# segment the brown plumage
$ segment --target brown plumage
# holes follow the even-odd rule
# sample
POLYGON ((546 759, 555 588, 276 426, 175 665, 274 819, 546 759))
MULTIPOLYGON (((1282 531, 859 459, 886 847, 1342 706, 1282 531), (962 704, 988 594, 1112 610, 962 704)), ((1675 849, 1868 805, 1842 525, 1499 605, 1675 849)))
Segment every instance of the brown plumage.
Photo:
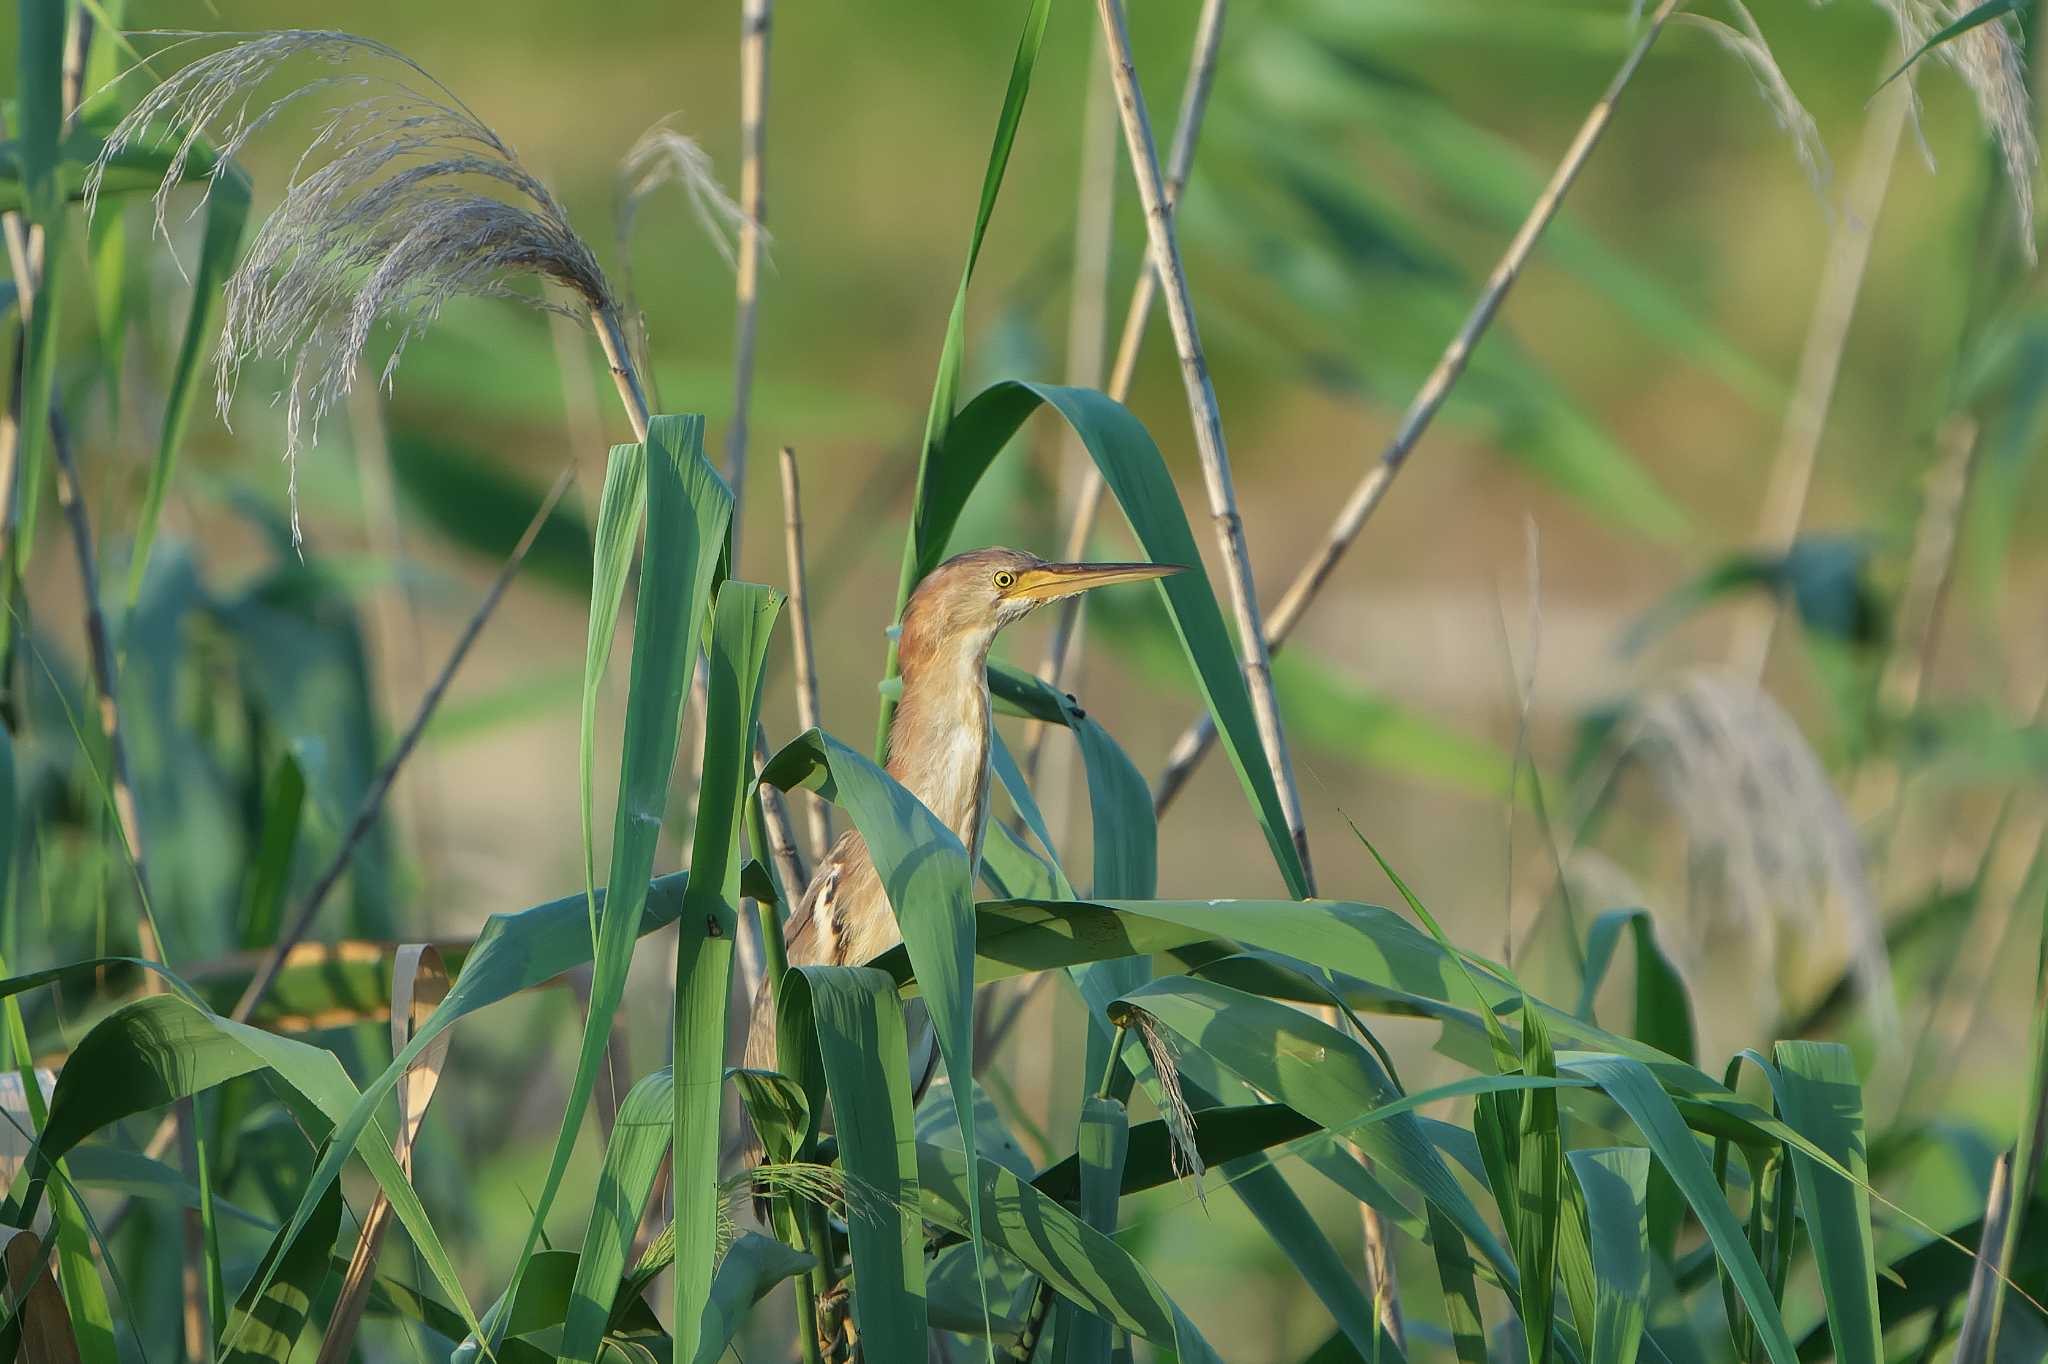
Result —
MULTIPOLYGON (((1052 564, 1018 551, 993 547, 957 555, 922 580, 907 603, 898 637, 902 693, 889 733, 886 769, 952 830, 978 861, 989 787, 990 705, 985 662, 996 634, 1043 604, 1111 583, 1155 579, 1181 570, 1178 566, 1138 563, 1052 564)), ((784 933, 790 965, 862 964, 902 941, 896 920, 862 838, 848 829, 822 862, 784 933)), ((763 980, 754 1001, 744 1064, 754 1068, 778 1068, 772 984, 763 980)))

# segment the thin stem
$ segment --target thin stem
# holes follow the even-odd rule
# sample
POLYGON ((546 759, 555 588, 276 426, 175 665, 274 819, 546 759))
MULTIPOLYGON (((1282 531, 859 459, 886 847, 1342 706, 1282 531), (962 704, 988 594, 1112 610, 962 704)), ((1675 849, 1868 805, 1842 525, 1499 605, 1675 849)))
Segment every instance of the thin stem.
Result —
POLYGON ((743 0, 741 51, 741 164, 739 204, 743 211, 737 240, 733 415, 727 437, 726 476, 733 495, 732 540, 734 562, 738 563, 742 524, 750 400, 754 382, 761 251, 764 219, 763 162, 772 0, 743 0))
MULTIPOLYGON (((1856 162, 1826 252, 1809 325, 1758 522, 1755 545, 1762 553, 1781 554, 1792 546, 1802 523, 1822 435, 1869 258, 1876 221, 1883 207, 1911 101, 1910 85, 1903 81, 1890 83, 1875 98, 1860 140, 1856 162)), ((1745 676, 1761 681, 1782 612, 1778 599, 1756 603, 1738 619, 1731 646, 1730 660, 1745 676)))
POLYGON ((599 343, 636 439, 644 443, 648 438, 649 407, 638 371, 633 363, 625 334, 615 307, 607 304, 592 307, 592 317, 599 343))
POLYGON ((1267 641, 1230 468, 1220 411, 1200 342, 1189 286, 1168 211, 1159 159, 1133 61, 1120 0, 1096 0, 1129 156, 1144 209, 1152 266, 1159 273, 1179 362, 1243 654, 1241 661, 1262 744, 1308 892, 1313 895, 1314 882, 1304 819, 1273 687, 1267 641))
MULTIPOLYGON (((765 828, 770 842, 770 850, 785 894, 791 897, 790 904, 800 903, 808 886, 809 874, 805 868, 783 791, 766 786, 762 792, 765 828)), ((755 752, 757 768, 764 767, 773 755, 767 743, 765 728, 757 723, 755 735, 755 752)))
MULTIPOLYGON (((1644 31, 1585 120, 1488 279, 1470 313, 1407 408, 1395 432, 1339 512, 1315 557, 1297 575, 1272 613, 1270 643, 1276 653, 1325 586, 1339 561, 1354 543, 1444 403, 1611 120, 1620 97, 1681 0, 1662 0, 1645 25, 1644 31)), ((1155 811, 1163 814, 1216 738, 1213 723, 1206 715, 1190 725, 1177 740, 1154 790, 1155 811)))
MULTIPOLYGON (((1114 243, 1114 214, 1119 138, 1113 88, 1104 69, 1089 81, 1082 133, 1065 356, 1065 382, 1071 386, 1096 388, 1102 379, 1110 266, 1114 243)), ((1083 542, 1099 496, 1100 475, 1083 441, 1071 428, 1062 427, 1058 479, 1070 526, 1079 528, 1083 542)), ((1078 642, 1079 596, 1063 601, 1040 676, 1056 687, 1078 642)), ((1055 807, 1048 814, 1055 834, 1063 838, 1072 749, 1063 745, 1057 774, 1039 794, 1041 803, 1055 807)), ((1021 760, 1023 775, 1034 788, 1052 726, 1032 726, 1021 760)), ((1085 551, 1077 550, 1061 556, 1069 562, 1080 559, 1085 551)), ((1102 40, 1099 32, 1093 40, 1099 62, 1102 40)))
MULTIPOLYGON (((794 449, 785 445, 780 452, 781 486, 785 517, 785 542, 788 591, 787 609, 790 619, 795 672, 795 692, 799 723, 805 730, 822 727, 818 683, 809 608, 809 593, 799 475, 794 449)), ((805 803, 813 860, 827 856, 833 839, 830 803, 812 792, 805 803)))
POLYGON ((273 985, 290 950, 306 937, 324 901, 345 874, 356 850, 372 828, 403 764, 412 754, 460 666, 526 558, 544 525, 574 480, 576 469, 572 460, 558 476, 464 628, 442 668, 422 698, 407 730, 373 779, 338 850, 313 885, 285 933, 267 953, 230 1015, 236 1022, 246 1022, 273 985))
POLYGON ((1997 1296, 1997 1249, 2004 1242, 2006 1221, 2016 1203, 2011 1194, 2013 1184, 2012 1153, 2001 1153, 1994 1165, 1972 1273, 1952 1361, 1956 1364, 1982 1364, 1988 1354, 1994 1301, 1997 1296))
MULTIPOLYGON (((1169 215, 1175 212, 1189 174, 1213 82, 1225 13, 1225 0, 1204 0, 1193 45, 1168 165, 1164 202, 1169 215)), ((1135 278, 1106 392, 1119 403, 1126 400, 1157 291, 1158 278, 1148 261, 1135 278)), ((1061 601, 1040 676, 1058 688, 1070 667, 1084 595, 1061 601)), ((1077 498, 1062 556, 1068 562, 1083 559, 1105 486, 1099 469, 1090 462, 1077 498)))
MULTIPOLYGON (((1959 547, 1961 520, 1980 460, 1979 424, 1969 414, 1957 414, 1944 424, 1937 439, 1938 457, 1927 473, 1905 581, 1894 618, 1891 640, 1879 678, 1878 693, 1882 713, 1894 719, 1906 718, 1917 708, 1939 638, 1959 547)), ((1883 873, 1890 874, 1889 831, 1896 827, 1902 800, 1901 768, 1893 754, 1877 754, 1857 769, 1849 803, 1859 825, 1874 832, 1883 873)))

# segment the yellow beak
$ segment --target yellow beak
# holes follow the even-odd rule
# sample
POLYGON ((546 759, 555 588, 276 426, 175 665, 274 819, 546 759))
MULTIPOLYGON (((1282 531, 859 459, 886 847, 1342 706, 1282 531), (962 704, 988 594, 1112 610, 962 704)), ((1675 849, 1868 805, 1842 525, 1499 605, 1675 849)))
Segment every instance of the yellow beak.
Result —
POLYGON ((1126 582, 1153 580, 1186 571, 1186 566, 1148 563, 1069 563, 1050 564, 1020 572, 1016 580, 1004 593, 1005 598, 1041 603, 1053 601, 1099 587, 1126 582))

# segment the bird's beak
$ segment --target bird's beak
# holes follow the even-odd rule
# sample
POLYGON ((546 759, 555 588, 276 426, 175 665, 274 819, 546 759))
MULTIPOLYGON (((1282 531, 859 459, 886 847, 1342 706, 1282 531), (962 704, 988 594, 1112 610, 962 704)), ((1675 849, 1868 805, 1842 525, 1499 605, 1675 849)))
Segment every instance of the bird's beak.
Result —
POLYGON ((1143 563, 1068 563, 1046 565, 1020 572, 1015 583, 1003 593, 1006 598, 1042 604, 1095 588, 1120 583, 1151 580, 1186 571, 1182 565, 1143 563))

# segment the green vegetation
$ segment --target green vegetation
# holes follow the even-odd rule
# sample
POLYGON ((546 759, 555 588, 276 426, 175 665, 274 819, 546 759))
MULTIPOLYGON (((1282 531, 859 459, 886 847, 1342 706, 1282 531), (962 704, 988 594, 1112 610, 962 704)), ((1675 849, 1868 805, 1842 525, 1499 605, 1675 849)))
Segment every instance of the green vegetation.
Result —
MULTIPOLYGON (((0 1142, 0 1359, 278 1361, 1242 1360, 1574 1364, 1979 1364, 2048 1359, 2048 699, 2027 493, 2048 387, 2048 316, 2032 283, 2036 119, 2023 66, 2037 5, 1886 0, 1880 16, 1688 6, 1267 3, 1241 19, 1205 5, 1173 121, 1152 114, 1117 0, 1097 0, 1092 67, 1077 229, 979 318, 1026 132, 1085 7, 1021 0, 989 146, 952 299, 921 439, 911 409, 754 369, 765 273, 763 157, 797 180, 800 149, 773 160, 769 37, 811 16, 743 5, 741 192, 728 200, 700 148, 663 123, 628 153, 617 222, 673 184, 735 264, 739 326, 730 375, 674 365, 647 316, 674 316, 620 246, 609 274, 572 213, 471 100, 384 42, 329 31, 131 36, 122 0, 20 0, 16 82, 0 153, 13 381, 0 447, 0 1142), (784 462, 787 559, 742 547, 773 482, 749 477, 748 422, 901 437, 907 503, 832 516, 897 564, 894 604, 949 554, 998 535, 1113 541, 1193 570, 1059 624, 1037 671, 990 662, 998 728, 986 847, 972 850, 871 757, 865 717, 821 729, 810 638, 856 610, 838 575, 807 571, 792 457, 784 462), (1291 637, 1438 419, 1521 463, 1585 532, 1669 570, 1607 633, 1596 699, 1545 725, 1545 543, 1530 533, 1528 617, 1493 602, 1513 744, 1357 682, 1291 637), (1800 360, 1781 377, 1680 289, 1597 238, 1565 203, 1678 43, 1735 57, 1692 75, 1758 87, 1832 212, 1800 360), (1967 128, 1966 228, 1946 224, 1924 305, 1954 333, 1917 435, 1850 474, 1919 488, 1910 532, 1809 530, 1810 495, 1880 212, 1924 80, 1964 90, 1926 114, 1967 128), (1712 522, 1495 318, 1536 261, 1781 429, 1755 535, 1710 540, 1712 522), (1398 416, 1329 527, 1310 460, 1231 469, 1216 355, 1398 416), (1537 69, 1551 45, 1605 68, 1551 174, 1434 90, 1428 67, 1507 37, 1537 69), (866 840, 904 939, 871 963, 787 968, 779 932, 834 821, 866 840), (1858 78, 1863 149, 1838 177, 1767 33, 1886 19, 1885 61, 1858 78), (1361 764, 1474 812, 1441 868, 1343 809, 1302 755, 1361 764), (1932 686, 1950 596, 2024 624, 1991 662, 2032 680, 2033 711, 1932 686), (526 615, 508 678, 449 696, 519 573, 581 614, 526 615), (433 761, 449 808, 489 826, 487 896, 442 865, 411 781, 433 761), (520 750, 521 782, 449 754, 546 716, 575 729, 576 778, 520 750), (1195 439, 1126 403, 1156 298, 1195 439), (576 450, 548 489, 493 451, 502 432, 562 421, 576 450), (1118 244, 1108 203, 1144 211, 1121 354, 1104 362, 1118 244), (1254 584, 1252 496, 1287 511, 1294 587, 1254 584), (1051 382, 1032 294, 1072 279, 1066 382, 1051 382), (776 1001, 779 1068, 732 1069, 757 981, 776 1001), (588 513, 566 491, 603 446, 597 361, 635 439, 611 446, 588 513), (217 375, 227 458, 185 459, 207 354, 217 375), (1719 616, 1736 627, 1722 668, 1644 668, 1719 616), (473 611, 452 573, 402 549, 400 531, 498 568, 473 611), (422 605, 455 602, 469 617, 431 675, 422 605), (529 793, 575 855, 550 862, 512 824, 529 793), (1162 696, 1200 715, 1147 782, 1162 696), (411 657, 419 710, 385 734, 392 665, 411 657), (1439 228, 1447 210, 1500 260, 1477 278, 1439 228), (743 1112, 766 1154, 748 1169, 726 1155, 743 1112), (1182 801, 1212 745, 1232 777, 1182 801), (423 409, 379 396, 398 374, 424 379, 423 409), (1207 855, 1162 844, 1176 803, 1207 855), (254 382, 281 393, 277 416, 232 407, 254 382), (1509 902, 1473 866, 1496 861, 1504 817, 1509 902), (942 1078, 923 1086, 912 1053, 928 1030, 942 1078), (318 444, 345 425, 355 482, 318 444), (1032 441, 1066 450, 1053 488, 1032 441), (1114 665, 1077 682, 1084 647, 1114 665)), ((893 642, 879 676, 883 734, 896 696, 893 642)))

